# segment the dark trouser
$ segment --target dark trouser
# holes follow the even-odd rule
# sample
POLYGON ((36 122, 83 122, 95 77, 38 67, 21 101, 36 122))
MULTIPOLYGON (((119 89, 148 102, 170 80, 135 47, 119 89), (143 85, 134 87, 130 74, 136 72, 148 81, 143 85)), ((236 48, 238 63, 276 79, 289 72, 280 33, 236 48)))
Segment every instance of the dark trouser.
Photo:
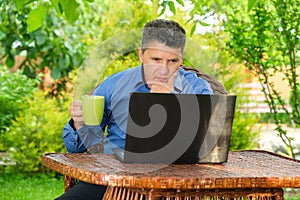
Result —
POLYGON ((56 199, 57 200, 102 200, 103 197, 105 193, 107 187, 105 186, 92 184, 84 182, 80 182, 75 185, 72 188, 56 199))

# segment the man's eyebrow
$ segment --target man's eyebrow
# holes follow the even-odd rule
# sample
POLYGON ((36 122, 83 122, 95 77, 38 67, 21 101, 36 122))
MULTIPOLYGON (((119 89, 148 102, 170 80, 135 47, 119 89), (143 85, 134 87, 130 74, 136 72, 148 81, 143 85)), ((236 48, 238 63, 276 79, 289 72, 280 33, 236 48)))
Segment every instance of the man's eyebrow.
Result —
POLYGON ((168 59, 168 61, 179 61, 179 58, 174 58, 172 59, 168 59))
POLYGON ((162 59, 162 58, 155 56, 151 56, 151 59, 162 59))

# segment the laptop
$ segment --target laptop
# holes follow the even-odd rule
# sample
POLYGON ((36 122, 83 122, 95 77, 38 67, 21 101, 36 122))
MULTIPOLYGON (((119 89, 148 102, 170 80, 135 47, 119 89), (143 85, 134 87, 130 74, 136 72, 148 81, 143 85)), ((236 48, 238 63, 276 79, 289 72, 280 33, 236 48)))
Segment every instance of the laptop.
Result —
POLYGON ((118 159, 125 163, 174 164, 216 163, 222 163, 227 161, 236 99, 236 95, 212 95, 178 94, 154 93, 146 93, 134 92, 130 94, 129 107, 125 145, 125 149, 114 149, 114 152, 118 159))

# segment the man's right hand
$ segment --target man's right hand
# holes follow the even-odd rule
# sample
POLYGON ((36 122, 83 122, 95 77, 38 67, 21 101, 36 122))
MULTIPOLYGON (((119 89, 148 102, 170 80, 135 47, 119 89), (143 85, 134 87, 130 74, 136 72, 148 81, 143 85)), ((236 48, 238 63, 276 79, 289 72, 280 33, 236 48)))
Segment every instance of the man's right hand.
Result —
POLYGON ((84 120, 82 110, 82 102, 78 100, 76 100, 72 102, 69 108, 69 112, 74 122, 74 128, 77 130, 84 126, 84 120))

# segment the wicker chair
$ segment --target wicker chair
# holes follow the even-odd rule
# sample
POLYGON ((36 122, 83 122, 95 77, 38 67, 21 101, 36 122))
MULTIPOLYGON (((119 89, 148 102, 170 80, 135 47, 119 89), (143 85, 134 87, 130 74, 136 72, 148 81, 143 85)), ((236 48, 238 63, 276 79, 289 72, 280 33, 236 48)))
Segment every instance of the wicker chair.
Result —
MULTIPOLYGON (((207 74, 206 74, 198 69, 189 67, 187 66, 181 66, 184 70, 194 72, 198 75, 197 76, 202 78, 206 80, 210 85, 212 89, 214 94, 221 94, 225 95, 227 94, 226 90, 223 85, 219 82, 213 77, 207 74)), ((77 183, 77 180, 67 176, 65 176, 64 179, 64 190, 65 192, 69 190, 73 185, 77 183)), ((88 150, 87 152, 95 152, 95 148, 99 148, 99 146, 95 147, 94 146, 92 150, 88 150)), ((90 92, 91 95, 96 87, 90 92)))

